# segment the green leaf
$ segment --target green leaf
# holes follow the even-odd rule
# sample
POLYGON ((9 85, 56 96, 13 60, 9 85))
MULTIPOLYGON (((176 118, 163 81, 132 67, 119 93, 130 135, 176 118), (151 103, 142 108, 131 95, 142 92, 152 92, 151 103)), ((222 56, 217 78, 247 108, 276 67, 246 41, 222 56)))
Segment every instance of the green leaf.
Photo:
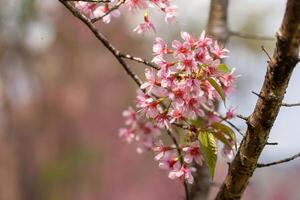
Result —
POLYGON ((222 63, 223 64, 219 64, 217 67, 217 70, 222 72, 226 73, 230 72, 230 70, 226 64, 222 63))
POLYGON ((213 122, 212 125, 212 127, 227 135, 229 138, 235 142, 236 142, 236 136, 233 130, 228 126, 224 124, 217 122, 213 122))
POLYGON ((200 132, 198 136, 198 141, 199 139, 202 154, 205 162, 208 167, 212 178, 214 177, 215 169, 217 158, 217 146, 216 141, 213 134, 209 132, 200 132))
POLYGON ((224 102, 225 102, 225 96, 221 87, 213 78, 208 78, 209 83, 211 84, 218 93, 224 102))

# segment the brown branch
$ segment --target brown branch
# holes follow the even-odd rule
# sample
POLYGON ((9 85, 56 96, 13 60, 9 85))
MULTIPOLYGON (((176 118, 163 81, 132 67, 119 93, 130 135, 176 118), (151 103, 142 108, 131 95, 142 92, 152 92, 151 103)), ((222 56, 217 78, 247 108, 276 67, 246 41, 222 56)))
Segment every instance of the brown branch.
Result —
POLYGON ((268 62, 268 67, 263 85, 260 92, 255 108, 248 121, 248 127, 245 136, 235 157, 228 170, 228 173, 215 199, 218 200, 235 200, 240 199, 245 189, 249 182, 249 180, 256 168, 258 159, 267 142, 268 136, 280 109, 290 78, 299 58, 298 59, 300 40, 300 1, 296 0, 288 0, 286 9, 281 27, 277 33, 277 39, 276 46, 272 58, 272 62, 268 62))
POLYGON ((109 14, 113 11, 118 9, 121 5, 125 3, 125 0, 119 0, 117 4, 116 4, 107 11, 109 12, 107 12, 101 16, 95 18, 90 21, 93 23, 94 23, 98 21, 99 20, 100 20, 109 14))
POLYGON ((274 41, 275 39, 275 37, 261 36, 256 35, 252 34, 239 32, 235 31, 230 31, 230 36, 233 36, 242 38, 246 39, 259 40, 263 40, 274 41))
POLYGON ((259 163, 257 164, 257 168, 262 168, 271 166, 280 164, 288 162, 293 160, 299 157, 300 157, 300 153, 298 153, 293 156, 277 161, 269 163, 267 163, 263 164, 265 163, 259 163))
POLYGON ((72 14, 83 22, 93 33, 98 40, 111 52, 124 69, 127 73, 135 82, 139 87, 142 83, 141 79, 134 73, 123 59, 122 59, 120 51, 115 48, 106 38, 102 33, 97 30, 97 29, 89 19, 82 14, 68 2, 67 2, 64 0, 59 0, 72 14))

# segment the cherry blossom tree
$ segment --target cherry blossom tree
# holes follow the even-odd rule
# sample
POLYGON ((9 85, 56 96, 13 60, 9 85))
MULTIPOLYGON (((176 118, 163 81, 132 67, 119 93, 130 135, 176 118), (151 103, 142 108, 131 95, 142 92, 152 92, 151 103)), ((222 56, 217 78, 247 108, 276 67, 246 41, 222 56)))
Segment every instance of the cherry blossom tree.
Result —
POLYGON ((159 36, 155 23, 151 18, 148 10, 154 10, 164 14, 164 21, 169 24, 176 23, 177 8, 171 0, 59 0, 73 15, 84 23, 94 35, 112 54, 129 76, 138 86, 134 106, 130 106, 123 114, 125 120, 124 127, 119 129, 119 137, 130 143, 135 143, 138 153, 149 151, 153 153, 160 169, 165 170, 169 178, 183 182, 186 200, 199 199, 206 199, 209 189, 212 185, 218 153, 218 143, 222 144, 222 156, 228 159, 229 168, 228 173, 215 199, 240 199, 254 171, 259 168, 284 163, 299 157, 299 154, 285 159, 266 164, 258 163, 258 158, 266 145, 273 145, 268 142, 268 137, 279 111, 282 106, 299 106, 299 103, 291 104, 283 103, 284 95, 294 68, 299 61, 300 29, 300 2, 296 0, 288 0, 282 23, 276 35, 276 47, 272 56, 268 56, 268 66, 264 82, 260 92, 256 94, 258 98, 257 103, 252 114, 246 117, 236 113, 235 108, 227 105, 226 98, 234 93, 235 81, 239 75, 224 63, 224 58, 230 56, 229 50, 225 48, 226 42, 233 36, 254 39, 274 39, 232 31, 228 25, 227 20, 228 0, 212 0, 206 33, 204 30, 199 37, 181 30, 180 36, 169 44, 159 36), (137 34, 147 34, 151 32, 157 35, 152 47, 153 57, 151 61, 119 51, 96 27, 95 23, 101 21, 108 23, 115 18, 130 12, 134 13, 138 10, 143 10, 144 16, 133 30, 137 34), (146 65, 144 82, 130 67, 126 60, 132 61, 146 65), (243 119, 248 126, 244 133, 229 120, 235 117, 243 119), (218 104, 224 104, 227 109, 226 113, 219 113, 218 104), (238 142, 236 134, 242 134, 242 140, 238 142))

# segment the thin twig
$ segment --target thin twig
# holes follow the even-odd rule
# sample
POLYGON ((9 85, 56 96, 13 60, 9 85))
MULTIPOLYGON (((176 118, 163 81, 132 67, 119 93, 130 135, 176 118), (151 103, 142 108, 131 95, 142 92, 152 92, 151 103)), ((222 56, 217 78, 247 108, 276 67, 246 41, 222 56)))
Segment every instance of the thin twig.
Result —
POLYGON ((269 54, 263 45, 262 44, 261 48, 266 55, 268 56, 270 62, 272 60, 271 56, 269 54))
POLYGON ((92 21, 90 22, 94 23, 98 21, 99 20, 100 20, 109 14, 113 11, 117 9, 123 4, 125 3, 125 0, 119 0, 119 2, 112 7, 104 14, 100 16, 90 20, 92 21))
POLYGON ((278 145, 278 143, 276 142, 267 142, 266 145, 278 145))
POLYGON ((286 103, 282 103, 281 106, 287 107, 291 107, 300 106, 300 103, 296 103, 290 104, 286 103))
POLYGON ((273 37, 264 36, 260 36, 252 34, 245 33, 233 31, 230 31, 230 36, 233 36, 242 38, 246 39, 259 40, 265 40, 272 41, 276 39, 273 37))
POLYGON ((251 91, 251 93, 252 93, 260 98, 265 99, 265 98, 256 92, 255 91, 251 91))
POLYGON ((223 119, 226 123, 236 130, 243 138, 244 136, 244 135, 241 130, 242 129, 240 129, 234 124, 228 120, 227 119, 223 119))
POLYGON ((79 19, 85 24, 88 26, 88 27, 93 33, 98 40, 112 53, 124 69, 127 73, 135 82, 138 86, 141 86, 142 82, 140 78, 134 73, 120 55, 120 51, 115 48, 106 38, 102 33, 97 30, 97 29, 93 24, 90 19, 87 18, 87 17, 82 14, 69 3, 64 0, 59 0, 68 10, 72 12, 73 15, 79 19))
POLYGON ((300 157, 300 153, 297 154, 288 158, 284 159, 274 162, 263 164, 264 163, 259 163, 257 164, 257 168, 260 168, 267 167, 279 164, 288 162, 293 160, 299 157, 300 157))
POLYGON ((132 60, 139 63, 142 63, 148 66, 157 70, 161 69, 153 63, 148 61, 144 59, 139 57, 135 57, 131 55, 122 53, 120 53, 120 57, 122 57, 126 59, 132 60))
POLYGON ((241 119, 245 121, 249 120, 247 119, 249 118, 242 115, 238 114, 237 116, 236 114, 236 117, 241 119))

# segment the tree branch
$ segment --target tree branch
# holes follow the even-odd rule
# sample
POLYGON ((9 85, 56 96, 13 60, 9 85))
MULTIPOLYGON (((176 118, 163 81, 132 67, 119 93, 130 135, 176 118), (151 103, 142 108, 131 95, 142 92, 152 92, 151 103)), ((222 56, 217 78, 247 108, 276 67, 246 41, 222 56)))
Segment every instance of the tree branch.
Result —
POLYGON ((300 39, 300 1, 296 0, 288 0, 286 9, 281 27, 277 33, 277 38, 276 47, 272 57, 272 62, 268 62, 268 67, 263 85, 260 92, 255 108, 248 121, 246 134, 235 157, 228 170, 228 173, 215 199, 218 200, 233 200, 240 199, 251 177, 257 166, 257 161, 261 153, 267 142, 268 136, 280 109, 284 95, 294 68, 296 66, 298 59, 300 39))
POLYGON ((98 40, 111 52, 124 69, 127 73, 135 82, 139 87, 142 83, 141 79, 133 72, 127 64, 122 58, 122 55, 124 55, 111 44, 102 33, 97 30, 97 29, 93 24, 90 19, 89 19, 82 14, 68 2, 67 2, 64 0, 59 0, 72 14, 83 22, 93 33, 98 40))
POLYGON ((279 164, 288 162, 293 160, 299 157, 300 157, 300 153, 299 153, 295 154, 295 155, 281 160, 274 162, 263 164, 264 163, 259 163, 257 164, 257 168, 262 168, 271 166, 279 164))

